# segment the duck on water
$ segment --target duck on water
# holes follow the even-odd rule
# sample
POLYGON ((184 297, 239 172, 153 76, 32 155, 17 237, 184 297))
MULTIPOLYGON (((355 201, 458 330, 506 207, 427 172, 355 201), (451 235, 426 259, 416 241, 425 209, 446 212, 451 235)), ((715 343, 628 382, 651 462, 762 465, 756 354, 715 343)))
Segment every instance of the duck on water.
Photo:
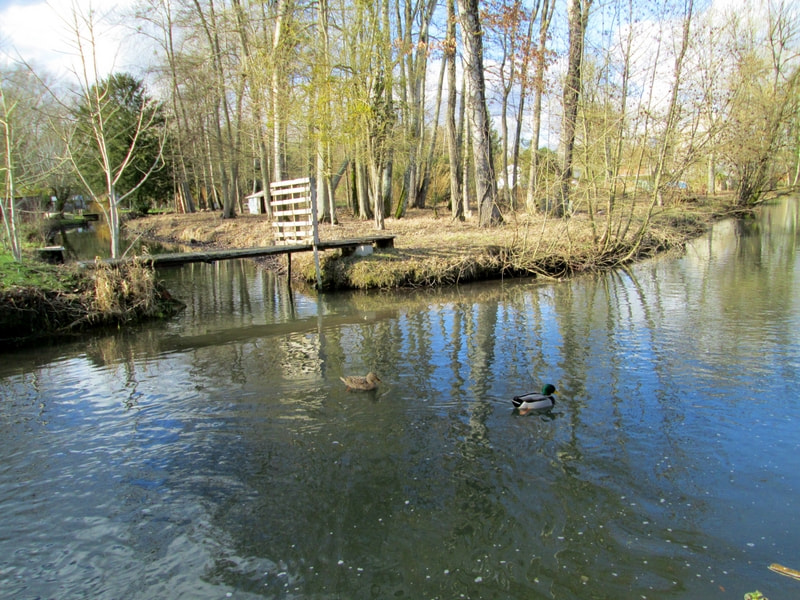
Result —
POLYGON ((526 414, 533 410, 549 410, 554 406, 555 402, 554 394, 556 393, 556 389, 554 385, 548 383, 543 386, 541 393, 533 392, 513 397, 512 403, 517 410, 522 414, 526 414))
POLYGON ((375 389, 381 380, 374 372, 370 372, 365 376, 350 376, 340 377, 341 381, 346 385, 348 391, 356 390, 361 391, 367 391, 375 389))

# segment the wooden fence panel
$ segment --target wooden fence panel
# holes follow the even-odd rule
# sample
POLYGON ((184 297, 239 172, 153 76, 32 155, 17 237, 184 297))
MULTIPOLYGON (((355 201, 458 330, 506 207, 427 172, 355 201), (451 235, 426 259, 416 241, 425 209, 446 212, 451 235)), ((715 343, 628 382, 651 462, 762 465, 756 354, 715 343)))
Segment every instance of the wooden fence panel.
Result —
MULTIPOLYGON (((276 245, 287 245, 307 243, 312 243, 317 281, 317 287, 320 288, 322 283, 318 248, 319 242, 316 199, 316 187, 312 177, 274 182, 270 184, 270 204, 276 245)), ((288 273, 291 280, 291 253, 288 253, 288 273)))
POLYGON ((270 184, 270 204, 272 209, 274 233, 276 244, 287 244, 310 243, 316 246, 319 242, 316 213, 316 190, 313 178, 306 178, 274 182, 270 184))

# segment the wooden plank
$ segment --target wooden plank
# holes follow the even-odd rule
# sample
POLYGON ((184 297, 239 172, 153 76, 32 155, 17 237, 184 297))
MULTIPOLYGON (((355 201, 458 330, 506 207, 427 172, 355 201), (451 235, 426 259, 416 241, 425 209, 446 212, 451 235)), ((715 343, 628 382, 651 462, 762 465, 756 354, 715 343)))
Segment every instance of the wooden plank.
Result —
POLYGON ((303 198, 295 198, 280 200, 271 201, 269 205, 276 207, 291 205, 298 205, 307 204, 309 201, 309 197, 307 196, 303 198))
MULTIPOLYGON (((158 267, 175 266, 186 264, 202 262, 210 263, 222 260, 245 258, 252 258, 312 251, 315 246, 310 243, 300 243, 292 245, 270 246, 247 248, 212 250, 197 252, 174 253, 153 255, 137 258, 144 262, 158 267)), ((368 244, 384 244, 394 240, 395 235, 377 235, 361 238, 320 241, 317 245, 319 250, 336 249, 368 244)), ((112 265, 134 260, 132 257, 122 259, 105 259, 101 262, 112 265)), ((77 264, 84 268, 90 268, 96 263, 93 261, 82 261, 77 264)))
POLYGON ((287 205, 283 207, 273 207, 273 215, 283 215, 290 216, 296 214, 308 215, 313 214, 309 205, 303 205, 294 204, 290 205, 287 205))
POLYGON ((310 188, 307 184, 304 186, 295 187, 277 188, 271 188, 271 197, 275 198, 278 197, 293 195, 302 196, 308 196, 310 188))
POLYGON ((49 246, 37 248, 35 250, 40 260, 53 264, 59 264, 64 263, 65 251, 65 246, 49 246))
POLYGON ((297 227, 295 228, 281 228, 274 231, 274 235, 281 236, 285 234, 292 235, 296 235, 299 233, 313 232, 310 227, 297 227))
POLYGON ((319 249, 337 249, 345 247, 374 244, 379 247, 393 247, 393 242, 396 236, 388 234, 357 238, 320 241, 318 245, 319 249))
POLYGON ((284 245, 289 242, 311 244, 312 241, 311 236, 300 236, 284 235, 284 236, 276 240, 276 244, 280 245, 284 245))
MULTIPOLYGON (((278 217, 287 216, 285 217, 294 216, 307 216, 312 214, 311 208, 304 208, 302 209, 288 210, 272 212, 274 217, 278 217)), ((278 221, 282 223, 291 221, 278 221)))
POLYGON ((305 177, 306 178, 301 178, 290 180, 284 180, 277 182, 270 183, 270 187, 277 186, 275 187, 286 186, 295 186, 302 183, 308 183, 309 178, 305 177))
POLYGON ((287 235, 282 236, 275 239, 275 243, 278 245, 285 245, 295 243, 311 244, 310 236, 298 235, 287 235))
POLYGON ((277 228, 280 230, 294 227, 298 228, 303 227, 310 227, 314 224, 309 221, 285 221, 283 222, 273 222, 273 227, 277 228))

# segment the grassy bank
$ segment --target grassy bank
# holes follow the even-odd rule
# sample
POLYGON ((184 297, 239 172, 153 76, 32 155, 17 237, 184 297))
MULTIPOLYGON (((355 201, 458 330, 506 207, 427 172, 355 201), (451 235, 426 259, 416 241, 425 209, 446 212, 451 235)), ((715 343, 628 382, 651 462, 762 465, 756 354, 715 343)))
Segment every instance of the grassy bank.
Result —
MULTIPOLYGON (((645 204, 615 220, 606 220, 603 214, 576 213, 570 219, 555 219, 545 214, 512 214, 500 228, 482 229, 472 222, 463 223, 429 213, 402 220, 387 220, 387 232, 397 234, 395 248, 382 250, 366 257, 343 256, 338 252, 326 252, 321 260, 324 287, 359 289, 448 285, 505 277, 536 277, 559 279, 583 273, 609 269, 663 252, 682 249, 686 241, 701 234, 716 220, 737 213, 727 198, 705 198, 658 208, 652 214, 642 236, 639 228, 647 217, 645 204)), ((315 281, 315 271, 311 254, 296 255, 297 270, 308 283, 315 281)), ((337 228, 329 226, 322 231, 328 234, 337 228)))
MULTIPOLYGON (((558 279, 586 272, 606 269, 669 250, 682 249, 685 241, 702 233, 716 219, 737 214, 729 197, 699 198, 662 207, 649 214, 645 203, 628 211, 616 210, 613 220, 600 213, 577 212, 568 219, 554 219, 545 214, 509 213, 503 226, 487 229, 478 227, 476 218, 454 222, 446 211, 428 209, 410 210, 404 219, 386 219, 386 232, 395 235, 395 247, 360 257, 344 257, 339 250, 320 253, 325 289, 363 289, 437 286, 504 277, 529 276, 558 279), (644 236, 636 236, 646 218, 649 222, 644 236)), ((45 265, 30 258, 20 264, 0 252, 0 340, 32 340, 75 333, 102 326, 117 326, 173 314, 180 307, 158 283, 152 270, 134 262, 114 269, 104 265, 82 271, 66 266, 45 265)), ((234 219, 222 219, 218 213, 205 212, 186 215, 162 214, 125 222, 127 236, 176 243, 196 248, 241 248, 272 245, 272 227, 265 215, 241 215, 234 219)), ((328 240, 364 237, 375 232, 372 222, 359 220, 340 213, 337 223, 320 225, 320 238, 328 240)), ((311 252, 292 255, 294 276, 309 283, 317 281, 311 252)), ((270 260, 269 268, 285 270, 286 257, 270 260)))
MULTIPOLYGON (((603 213, 576 212, 570 219, 556 219, 544 214, 509 213, 503 226, 489 229, 479 228, 475 217, 462 222, 452 220, 447 211, 428 209, 410 210, 404 219, 386 218, 385 232, 395 235, 395 246, 364 257, 344 257, 339 250, 321 253, 323 285, 326 289, 360 289, 437 286, 504 277, 527 276, 561 278, 589 271, 610 268, 660 252, 682 248, 686 240, 700 234, 716 219, 733 214, 732 197, 699 198, 656 208, 652 214, 645 235, 639 239, 636 235, 647 216, 647 202, 641 202, 630 210, 618 207, 611 220, 603 213)), ((126 225, 132 234, 157 241, 182 243, 196 247, 248 247, 273 244, 271 224, 264 215, 241 215, 234 219, 222 219, 218 213, 196 213, 185 215, 162 215, 129 221, 126 225)), ((355 219, 340 212, 337 224, 320 224, 320 239, 329 240, 361 237, 376 232, 372 222, 355 219)), ((292 258, 292 273, 310 284, 316 280, 312 253, 297 253, 292 258)), ((286 258, 271 262, 271 268, 285 269, 286 258)))
POLYGON ((154 271, 136 262, 116 268, 100 265, 93 269, 80 270, 73 266, 51 265, 37 262, 30 258, 21 263, 14 262, 8 254, 0 253, 0 340, 2 349, 11 350, 11 344, 28 343, 75 334, 100 327, 117 326, 172 315, 182 306, 157 282, 154 271))

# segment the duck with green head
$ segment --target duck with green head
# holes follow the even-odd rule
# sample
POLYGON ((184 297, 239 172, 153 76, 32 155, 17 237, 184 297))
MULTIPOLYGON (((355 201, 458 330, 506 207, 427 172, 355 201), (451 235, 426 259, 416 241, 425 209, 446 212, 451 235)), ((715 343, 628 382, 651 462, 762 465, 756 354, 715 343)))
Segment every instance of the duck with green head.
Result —
POLYGON ((547 410, 552 408, 555 404, 555 400, 554 396, 556 389, 554 385, 548 383, 544 385, 540 393, 534 392, 522 395, 516 396, 512 399, 512 404, 523 414, 533 410, 547 410))

